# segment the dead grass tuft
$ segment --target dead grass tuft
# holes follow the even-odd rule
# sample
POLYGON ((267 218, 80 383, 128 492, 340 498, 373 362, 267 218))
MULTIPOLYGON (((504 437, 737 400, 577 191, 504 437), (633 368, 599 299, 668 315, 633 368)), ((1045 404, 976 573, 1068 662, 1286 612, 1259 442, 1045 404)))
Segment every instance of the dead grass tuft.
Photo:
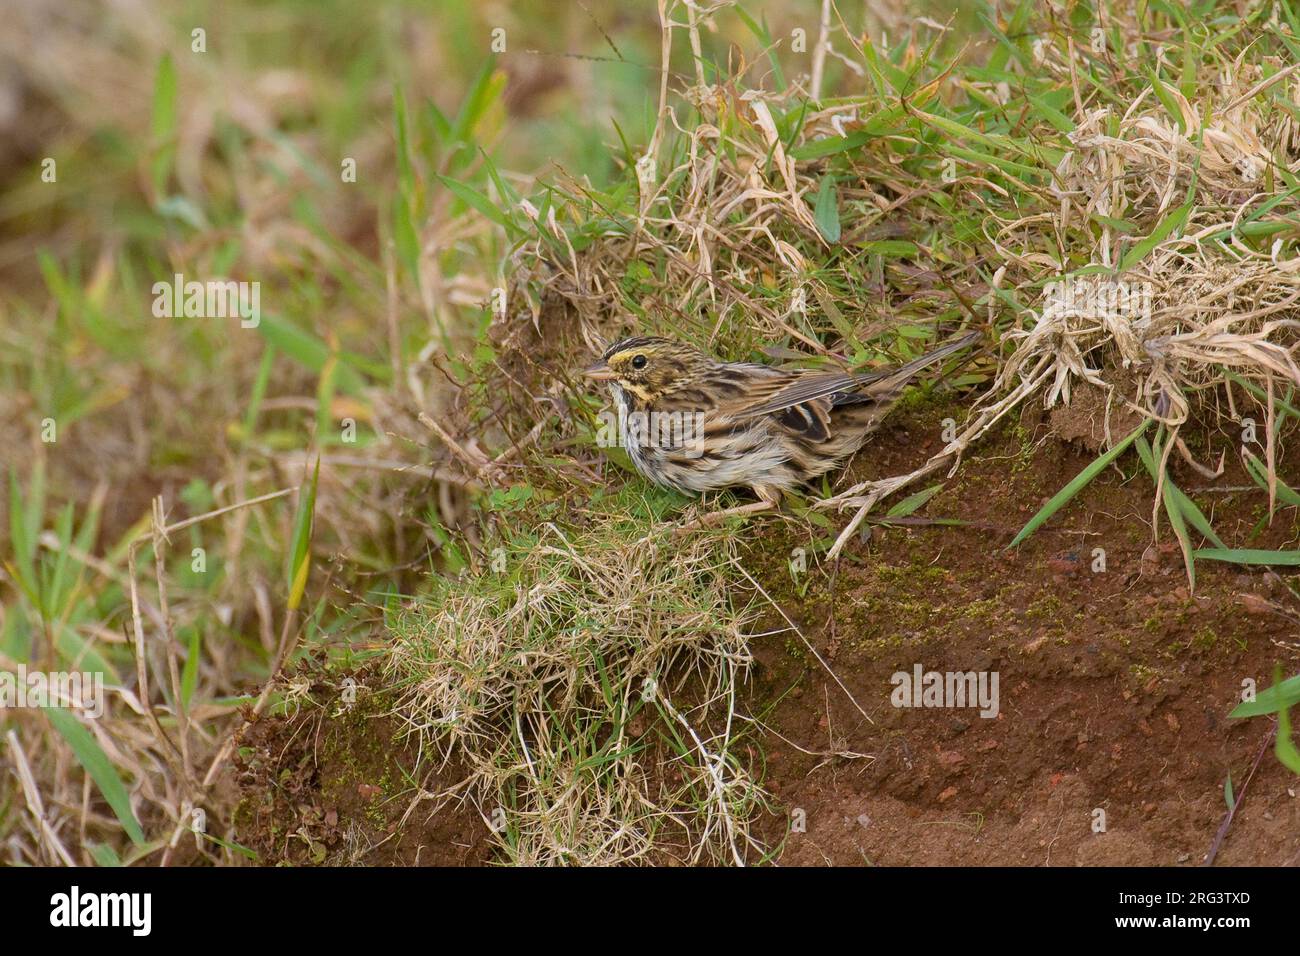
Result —
POLYGON ((605 864, 657 860, 744 862, 758 853, 747 827, 763 796, 736 756, 735 691, 750 662, 746 615, 736 609, 731 550, 699 536, 679 546, 660 537, 647 547, 628 535, 626 518, 602 514, 590 529, 572 533, 547 524, 535 543, 495 553, 498 569, 452 582, 406 609, 391 625, 394 642, 384 670, 398 697, 392 713, 439 759, 456 757, 470 768, 476 804, 512 862, 605 864))

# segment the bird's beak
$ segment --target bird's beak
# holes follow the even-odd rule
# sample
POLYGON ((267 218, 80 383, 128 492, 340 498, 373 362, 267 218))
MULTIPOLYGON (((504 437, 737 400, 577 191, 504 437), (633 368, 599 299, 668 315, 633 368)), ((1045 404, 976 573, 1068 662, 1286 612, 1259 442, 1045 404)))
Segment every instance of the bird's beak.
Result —
POLYGON ((587 378, 596 381, 608 381, 615 378, 615 373, 606 363, 602 361, 594 364, 582 370, 581 374, 587 378))

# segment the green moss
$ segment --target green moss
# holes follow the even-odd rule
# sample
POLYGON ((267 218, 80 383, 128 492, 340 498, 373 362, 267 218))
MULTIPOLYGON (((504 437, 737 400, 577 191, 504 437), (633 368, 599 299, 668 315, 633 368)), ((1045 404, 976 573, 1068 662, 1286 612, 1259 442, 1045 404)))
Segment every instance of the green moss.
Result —
POLYGON ((898 566, 878 565, 875 569, 876 576, 883 582, 899 584, 931 582, 945 579, 950 573, 947 569, 922 563, 918 563, 905 566, 898 566))
POLYGON ((1053 593, 1045 593, 1025 609, 1024 616, 1027 621, 1033 622, 1058 620, 1062 616, 1063 606, 1058 596, 1053 593))
POLYGON ((1155 668, 1143 663, 1132 663, 1129 668, 1129 673, 1137 684, 1143 685, 1149 682, 1152 678, 1157 676, 1158 672, 1155 668))

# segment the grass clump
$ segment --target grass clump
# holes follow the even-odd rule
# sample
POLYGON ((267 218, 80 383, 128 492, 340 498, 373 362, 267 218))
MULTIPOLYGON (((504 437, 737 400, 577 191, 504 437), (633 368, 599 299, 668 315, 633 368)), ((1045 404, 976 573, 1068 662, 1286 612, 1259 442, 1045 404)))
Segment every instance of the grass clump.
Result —
POLYGON ((552 524, 539 529, 536 537, 496 549, 480 572, 436 579, 431 590, 396 614, 388 626, 392 642, 383 671, 397 698, 393 712, 431 755, 458 759, 469 768, 473 798, 509 861, 526 864, 660 862, 743 862, 760 854, 747 829, 764 798, 735 751, 742 730, 735 709, 738 684, 750 664, 746 615, 732 583, 732 546, 701 536, 679 543, 654 531, 654 518, 628 519, 626 495, 600 501, 585 527, 566 530, 552 524))

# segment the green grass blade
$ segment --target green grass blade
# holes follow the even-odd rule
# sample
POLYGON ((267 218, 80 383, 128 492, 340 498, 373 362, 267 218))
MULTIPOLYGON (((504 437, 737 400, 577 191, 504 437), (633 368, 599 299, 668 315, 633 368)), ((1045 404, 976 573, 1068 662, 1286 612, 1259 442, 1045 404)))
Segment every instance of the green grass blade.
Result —
POLYGON ((1300 752, 1293 741, 1289 715, 1289 711, 1284 710, 1279 713, 1279 723, 1275 746, 1275 753, 1279 761, 1294 773, 1300 775, 1300 752))
POLYGON ((316 435, 318 443, 325 443, 334 440, 333 402, 336 393, 337 373, 339 366, 338 353, 332 351, 323 368, 319 377, 317 390, 316 435))
POLYGON ((886 517, 903 517, 910 516, 927 502, 945 486, 941 484, 937 484, 909 496, 896 504, 888 510, 886 517))
POLYGON ((107 844, 90 844, 88 848, 98 867, 119 867, 123 865, 121 859, 113 848, 107 844))
POLYGON ((757 39, 766 51, 771 69, 775 90, 779 93, 785 90, 787 83, 779 60, 776 54, 776 46, 766 25, 760 25, 742 6, 735 6, 735 11, 744 24, 757 39))
MULTIPOLYGON (((264 312, 257 329, 266 341, 294 361, 318 374, 322 372, 333 351, 328 344, 312 333, 280 317, 264 312)), ((362 397, 366 386, 366 381, 345 355, 340 355, 342 360, 336 372, 338 388, 354 396, 362 397)))
POLYGON ((394 242, 400 259, 415 287, 420 288, 419 260, 420 256, 420 245, 418 233, 411 212, 409 198, 405 191, 399 190, 393 201, 392 217, 394 242))
POLYGON ((470 142, 475 129, 491 107, 500 97, 505 87, 506 79, 505 74, 496 69, 497 57, 494 53, 485 60, 462 104, 453 123, 451 134, 453 141, 470 142))
POLYGON ((835 176, 828 173, 822 180, 815 201, 814 220, 820 232, 827 242, 833 244, 838 243, 841 235, 841 225, 838 207, 838 196, 835 186, 835 176))
POLYGON ((1068 116, 1051 106, 1044 97, 1029 95, 1027 99, 1035 108, 1034 112, 1041 116, 1049 123, 1059 131, 1067 134, 1073 131, 1075 124, 1068 116))
POLYGON ((10 573, 34 607, 40 608, 40 590, 34 562, 36 543, 36 536, 30 533, 27 508, 35 509, 38 505, 33 501, 24 502, 24 497, 15 472, 11 467, 9 474, 10 484, 9 518, 13 560, 6 563, 10 573))
POLYGON ((1096 476, 1128 448, 1151 425, 1151 420, 1147 418, 1140 426, 1109 450, 1088 465, 1070 482, 1041 508, 1026 524, 1007 547, 1007 551, 1018 545, 1035 531, 1093 480, 1096 476))
POLYGON ((1151 234, 1134 245, 1123 257, 1119 272, 1126 271, 1139 262, 1177 229, 1185 223, 1194 205, 1194 201, 1189 201, 1166 215, 1151 234))
MULTIPOLYGON (((1275 753, 1279 761, 1294 773, 1300 775, 1300 752, 1297 748, 1292 738, 1292 730, 1289 711, 1289 707, 1282 707, 1278 712, 1278 725, 1275 743, 1275 753)), ((1275 668, 1274 677, 1274 687, 1281 685, 1281 675, 1280 668, 1275 668)))
POLYGON ((1238 564, 1247 564, 1285 566, 1300 566, 1300 551, 1279 551, 1251 549, 1210 548, 1212 549, 1200 549, 1195 552, 1195 557, 1238 564))
POLYGON ((256 432, 257 422, 270 378, 276 352, 275 345, 267 341, 259 366, 243 421, 241 440, 250 441, 256 432))
POLYGON ((1195 559, 1183 514, 1175 497, 1175 489, 1167 480, 1162 487, 1162 496, 1166 514, 1176 537, 1183 555, 1189 583, 1189 591, 1195 592, 1195 559))
POLYGON ((143 830, 132 812, 127 790, 108 757, 90 732, 67 710, 55 707, 44 707, 44 711, 51 724, 68 743, 80 763, 93 780, 132 841, 138 845, 145 842, 143 830))
MULTIPOLYGON (((1226 548, 1208 520, 1194 501, 1177 487, 1167 473, 1162 487, 1169 493, 1166 499, 1166 509, 1169 509, 1171 501, 1183 520, 1191 524, 1207 539, 1219 548, 1226 548)), ((1144 438, 1137 440, 1136 445, 1139 455, 1152 478, 1153 482, 1160 484, 1154 455, 1144 438)))
POLYGON ((289 597, 287 607, 291 612, 297 609, 304 593, 311 561, 311 543, 314 520, 314 507, 318 482, 320 461, 318 456, 311 478, 300 487, 291 542, 290 559, 286 572, 289 597))
POLYGON ((989 67, 995 69, 1001 69, 1007 66, 1009 60, 1014 54, 1026 67, 1031 65, 1009 37, 1020 37, 1024 32, 1035 7, 1031 0, 1022 0, 1012 15, 1005 32, 998 28, 996 22, 981 10, 977 14, 980 21, 990 33, 1002 41, 989 57, 989 67))
POLYGON ((875 113, 864 122, 861 127, 843 136, 833 136, 820 138, 806 142, 788 151, 793 158, 800 161, 818 159, 860 149, 880 137, 893 128, 905 114, 905 109, 901 106, 890 106, 875 113))
POLYGON ((1300 704, 1300 674, 1283 681, 1275 681, 1273 685, 1258 694, 1253 701, 1243 701, 1228 715, 1232 718, 1244 718, 1277 713, 1284 709, 1300 704))
MULTIPOLYGON (((1246 469, 1252 479, 1264 490, 1268 490, 1267 467, 1253 453, 1245 451, 1246 469)), ((1279 477, 1276 481, 1276 493, 1278 499, 1291 506, 1300 506, 1300 495, 1279 477)))
POLYGON ((1151 87, 1180 132, 1185 131, 1185 119, 1182 110, 1165 85, 1152 70, 1148 68, 1147 73, 1151 87))
POLYGON ((160 202, 164 197, 174 161, 176 150, 177 115, 176 102, 176 71, 170 55, 165 54, 159 62, 155 78, 151 125, 153 153, 151 165, 151 178, 154 202, 160 202))
POLYGON ((438 180, 451 192, 466 205, 474 209, 491 221, 511 231, 518 229, 498 205, 494 203, 486 196, 467 185, 443 175, 438 175, 438 180))
MULTIPOLYGON (((1264 403, 1268 401, 1267 393, 1261 387, 1229 370, 1224 370, 1225 377, 1242 387, 1264 403)), ((1275 396, 1273 400, 1275 407, 1290 415, 1300 419, 1300 409, 1275 396)))
POLYGON ((1166 483, 1179 510, 1183 517, 1205 537, 1221 549, 1225 546, 1202 511, 1189 496, 1167 479, 1166 483))
POLYGON ((188 708, 192 699, 193 693, 197 683, 198 669, 202 649, 201 642, 202 633, 199 627, 194 627, 190 636, 187 649, 187 655, 181 675, 181 694, 184 705, 188 708))

